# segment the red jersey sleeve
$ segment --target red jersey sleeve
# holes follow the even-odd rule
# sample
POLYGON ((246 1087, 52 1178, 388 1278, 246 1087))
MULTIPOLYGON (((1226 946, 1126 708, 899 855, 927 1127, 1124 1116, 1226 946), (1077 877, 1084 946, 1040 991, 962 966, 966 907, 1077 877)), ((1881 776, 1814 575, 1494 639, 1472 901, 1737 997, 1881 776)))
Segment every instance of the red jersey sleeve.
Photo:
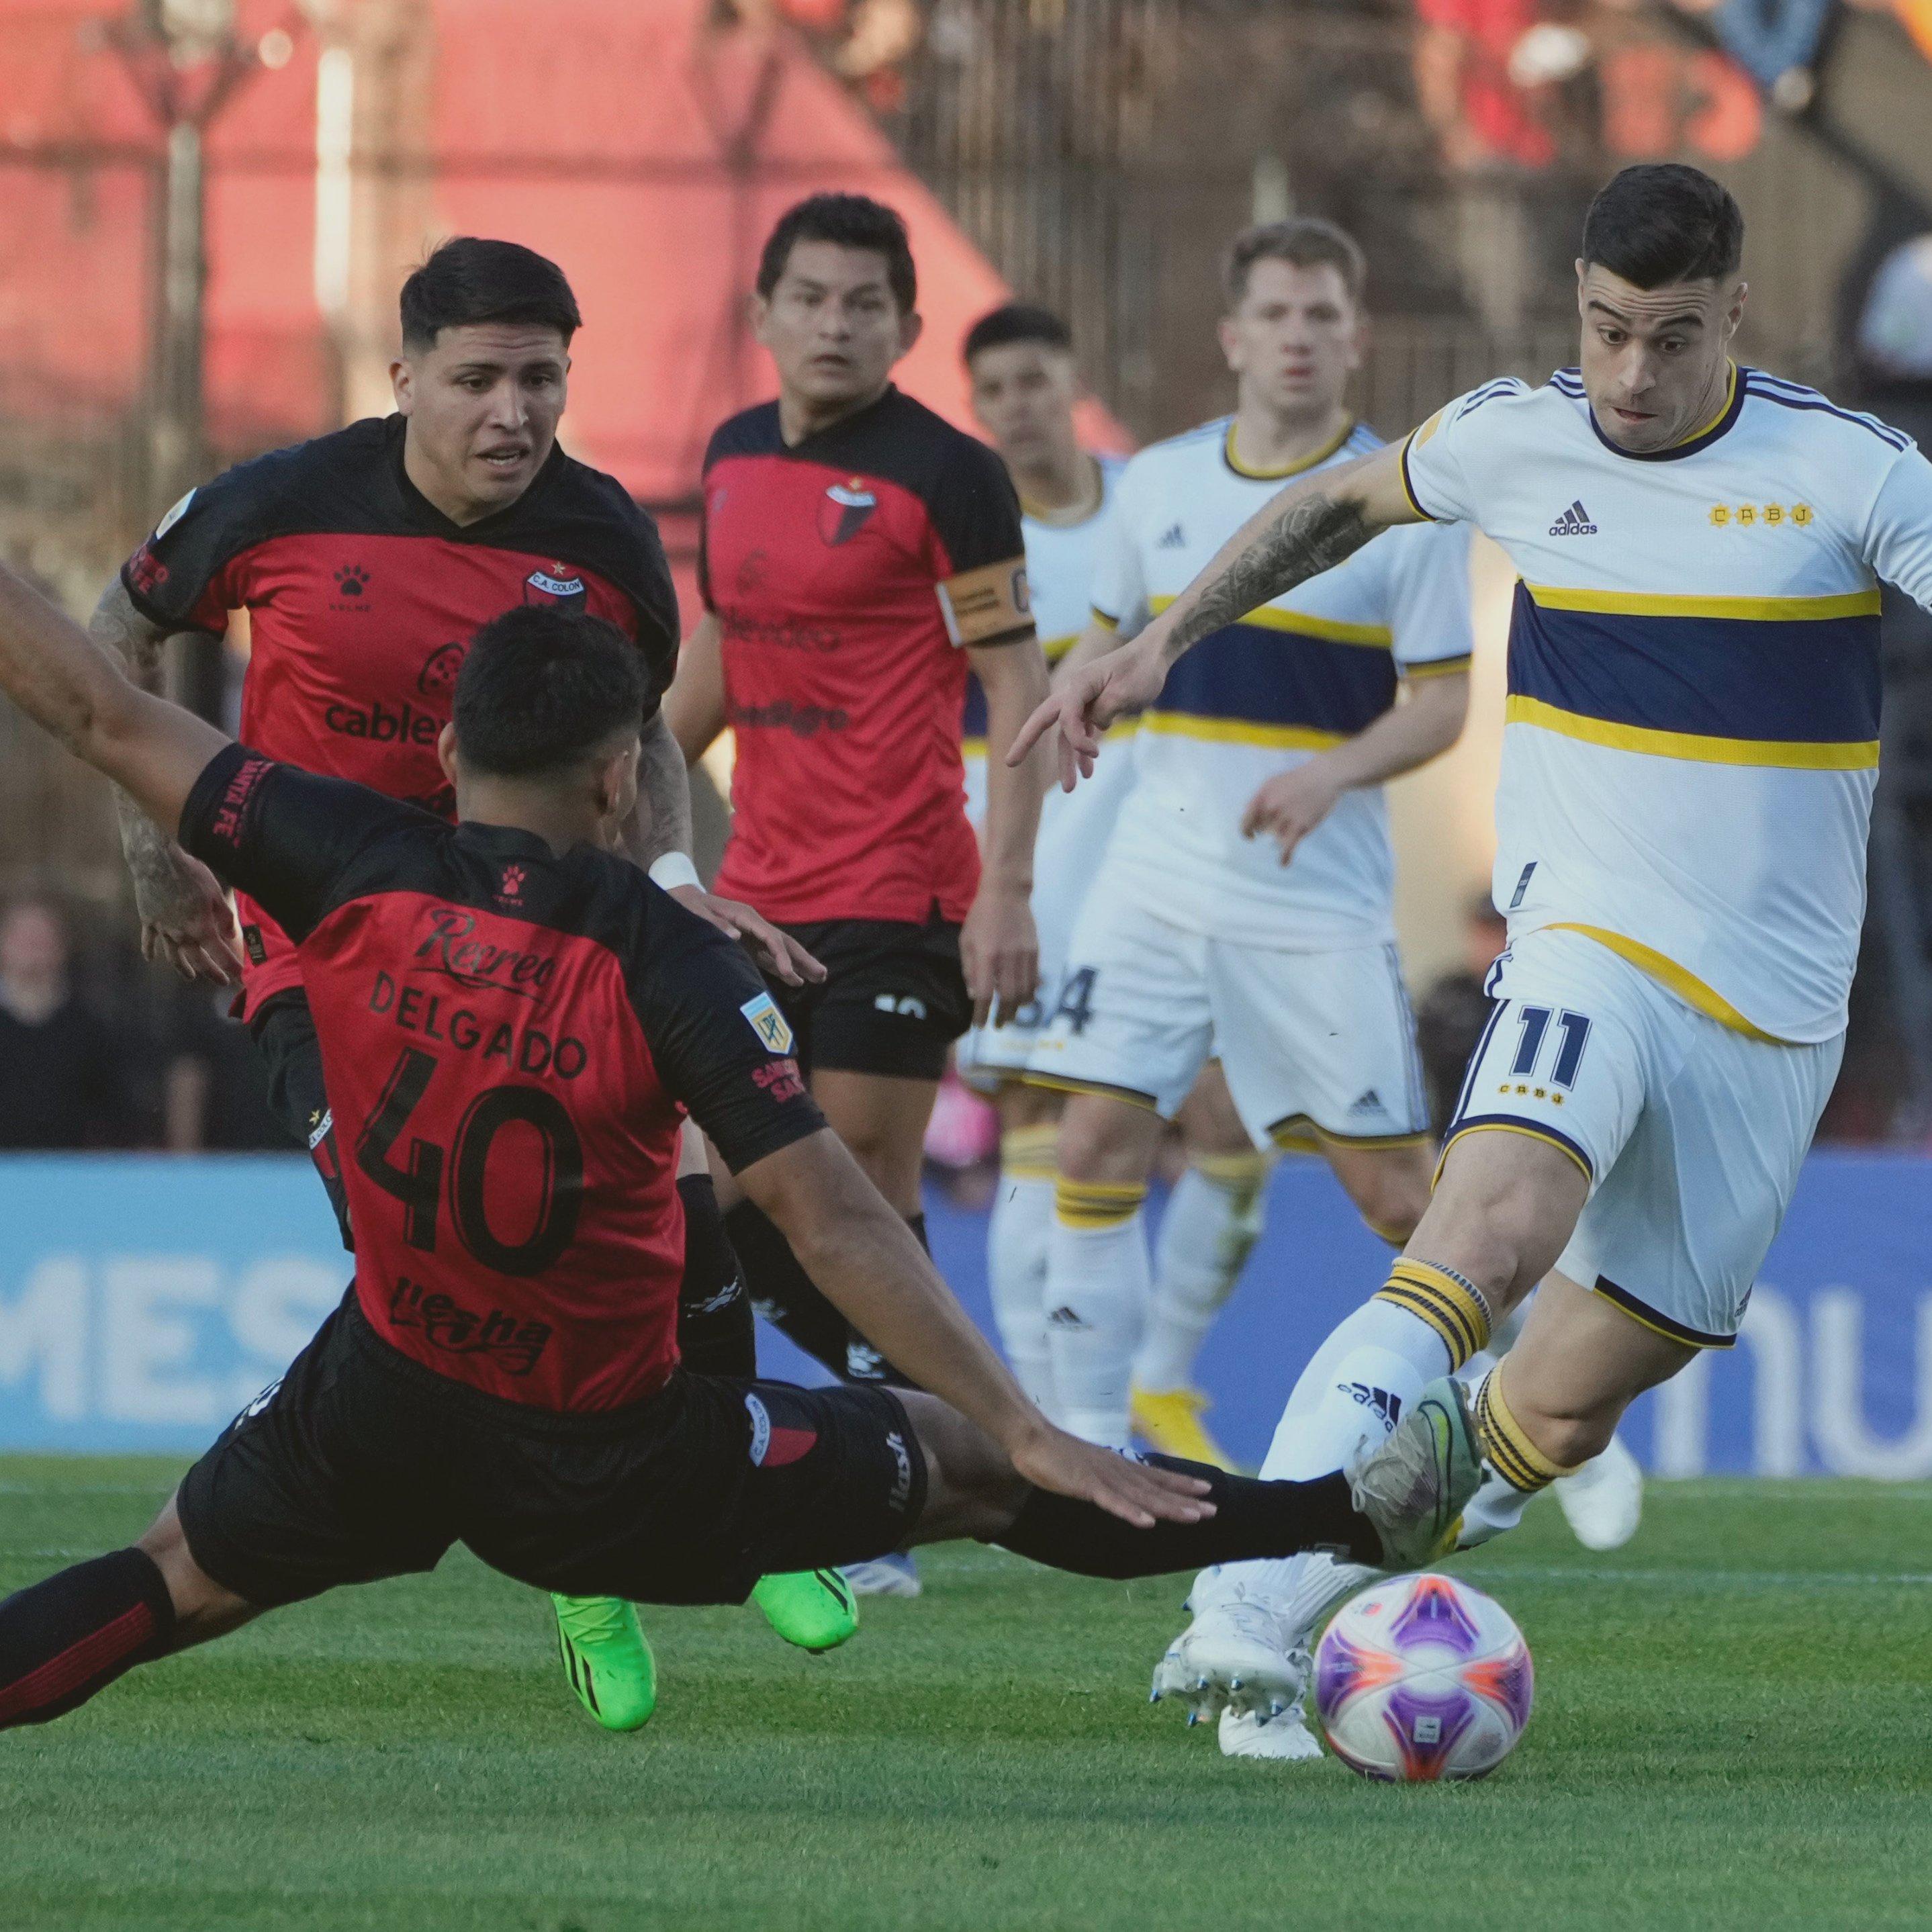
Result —
POLYGON ((1023 641, 1034 634, 1019 502, 1004 464, 994 452, 970 437, 958 437, 927 500, 932 548, 932 562, 949 634, 956 646, 994 646, 1023 641))
POLYGON ((245 552, 276 532, 278 485, 291 452, 278 452, 236 466, 188 493, 170 509, 122 568, 121 580, 138 611, 156 624, 173 631, 196 630, 222 635, 226 629, 228 612, 248 602, 247 588, 237 564, 245 552))

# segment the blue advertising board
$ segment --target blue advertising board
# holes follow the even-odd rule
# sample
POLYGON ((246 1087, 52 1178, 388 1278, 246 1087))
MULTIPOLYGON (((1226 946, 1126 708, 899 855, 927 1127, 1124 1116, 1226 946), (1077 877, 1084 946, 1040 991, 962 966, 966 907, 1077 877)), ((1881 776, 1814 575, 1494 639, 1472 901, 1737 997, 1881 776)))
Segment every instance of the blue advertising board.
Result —
MULTIPOLYGON (((196 1450, 280 1371, 342 1293, 350 1270, 312 1169, 300 1158, 100 1156, 0 1158, 0 1450, 196 1450)), ((1740 1346, 1708 1358, 1638 1406, 1626 1438, 1656 1472, 1932 1477, 1932 1159, 1828 1150, 1814 1156, 1754 1298, 1740 1346)), ((1329 1328, 1384 1277, 1388 1252, 1355 1220, 1323 1167, 1289 1160, 1273 1177, 1267 1232, 1202 1358, 1202 1379, 1215 1400, 1214 1426, 1234 1452, 1258 1462, 1294 1378, 1329 1328)), ((983 1216, 934 1199, 928 1222, 936 1258, 976 1318, 987 1322, 983 1216)), ((762 1336, 761 1366, 766 1373, 823 1378, 778 1336, 762 1336)))

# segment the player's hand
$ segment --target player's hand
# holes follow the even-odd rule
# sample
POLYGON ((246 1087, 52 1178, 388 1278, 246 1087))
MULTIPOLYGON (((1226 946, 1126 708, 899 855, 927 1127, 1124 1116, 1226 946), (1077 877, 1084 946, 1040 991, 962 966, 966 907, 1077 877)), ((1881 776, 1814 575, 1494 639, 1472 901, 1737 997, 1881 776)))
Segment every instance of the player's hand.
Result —
POLYGON ((1300 842, 1328 817, 1346 788, 1318 758, 1269 778, 1256 792, 1244 814, 1240 828, 1243 838, 1252 839, 1264 833, 1273 836, 1279 845, 1281 865, 1287 866, 1300 842))
POLYGON ((1142 1463, 1115 1452, 1080 1440, 1050 1426, 1042 1426, 1010 1451, 1016 1472, 1039 1488, 1096 1504, 1136 1528, 1149 1528, 1158 1520, 1196 1523, 1216 1514, 1204 1480, 1142 1463))
POLYGON ((960 932, 961 962, 968 992, 974 1002, 974 1024, 983 1027, 996 1012, 1000 1026, 1034 998, 1038 986, 1039 952, 1037 935, 1028 896, 989 879, 983 881, 960 932))
POLYGON ((1167 674, 1150 627, 1130 645, 1077 667, 1022 726, 1006 757, 1009 765, 1018 766, 1040 740, 1054 733, 1058 780, 1064 790, 1071 792, 1080 778, 1091 776, 1105 730, 1115 719, 1144 710, 1158 697, 1167 674))
POLYGON ((141 922, 142 958, 171 967, 184 980, 234 985, 240 980, 242 968, 235 913, 226 890, 206 866, 178 848, 170 848, 162 862, 138 874, 135 880, 136 902, 141 922))
POLYGON ((674 886, 670 895, 710 923, 748 946, 764 969, 790 986, 820 982, 826 978, 826 969, 802 946, 743 903, 706 892, 698 886, 674 886))

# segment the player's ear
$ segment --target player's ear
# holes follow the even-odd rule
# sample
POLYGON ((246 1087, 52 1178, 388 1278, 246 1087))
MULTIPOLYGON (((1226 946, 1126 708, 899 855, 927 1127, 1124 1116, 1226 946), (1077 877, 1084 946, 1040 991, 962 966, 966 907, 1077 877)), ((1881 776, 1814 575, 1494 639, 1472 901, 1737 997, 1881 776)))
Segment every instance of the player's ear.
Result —
POLYGON ((1741 279, 1736 284, 1730 299, 1726 318, 1726 336, 1735 335, 1741 324, 1748 294, 1748 283, 1741 279))
POLYGON ((389 370, 394 398, 399 412, 406 416, 412 413, 413 399, 413 370, 406 359, 399 357, 390 363, 389 370))
POLYGON ((898 355, 902 357, 910 352, 923 334, 924 318, 918 311, 914 310, 902 316, 899 324, 898 355))
POLYGON ((761 344, 769 346, 766 331, 771 310, 770 302, 763 295, 754 292, 746 298, 746 314, 754 338, 761 344))
POLYGON ((1235 322, 1231 316, 1224 315, 1216 322, 1217 336, 1222 353, 1230 370, 1238 373, 1240 366, 1238 360, 1239 342, 1235 322))
POLYGON ((1586 290, 1586 281, 1587 273, 1587 263, 1582 257, 1576 259, 1574 265, 1576 275, 1577 304, 1580 316, 1586 315, 1587 299, 1586 290))
POLYGON ((438 762, 446 778, 453 786, 458 782, 458 760, 456 736, 453 724, 445 724, 439 734, 436 748, 438 762))

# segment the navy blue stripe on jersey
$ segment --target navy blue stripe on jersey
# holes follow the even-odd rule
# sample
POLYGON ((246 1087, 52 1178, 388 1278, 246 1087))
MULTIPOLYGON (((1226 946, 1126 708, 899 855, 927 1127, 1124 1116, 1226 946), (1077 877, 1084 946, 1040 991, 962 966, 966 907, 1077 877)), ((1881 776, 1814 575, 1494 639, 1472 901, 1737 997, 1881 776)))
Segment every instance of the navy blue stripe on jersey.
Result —
MULTIPOLYGON (((1864 615, 1802 620, 1642 615, 1545 608, 1519 582, 1512 611, 1508 685, 1512 700, 1528 700, 1576 719, 1702 739, 1790 745, 1867 746, 1879 736, 1880 685, 1878 617, 1864 615)), ((1628 742, 1612 734, 1576 732, 1608 743, 1628 742)), ((1717 761, 1783 763, 1772 756, 1717 761)), ((1512 716, 1527 715, 1513 702, 1512 716)))
MULTIPOLYGON (((1185 719, 1258 728, 1257 739, 1272 730, 1306 731, 1336 737, 1354 735, 1383 715, 1396 702, 1398 680, 1392 653, 1388 650, 1331 641, 1243 622, 1224 627, 1198 643, 1176 663, 1150 712, 1175 722, 1160 728, 1185 730, 1185 719)), ((1240 738, 1240 730, 1202 734, 1240 738)))
POLYGON ((1461 420, 1487 402, 1502 396, 1520 393, 1522 386, 1516 378, 1502 378, 1472 393, 1457 413, 1457 420, 1461 420))
POLYGON ((1904 433, 1870 416, 1841 408, 1816 392, 1765 378, 1760 372, 1753 371, 1747 380, 1749 392, 1754 397, 1789 409, 1825 412, 1866 430, 1902 454, 1910 447, 1910 439, 1904 433))

